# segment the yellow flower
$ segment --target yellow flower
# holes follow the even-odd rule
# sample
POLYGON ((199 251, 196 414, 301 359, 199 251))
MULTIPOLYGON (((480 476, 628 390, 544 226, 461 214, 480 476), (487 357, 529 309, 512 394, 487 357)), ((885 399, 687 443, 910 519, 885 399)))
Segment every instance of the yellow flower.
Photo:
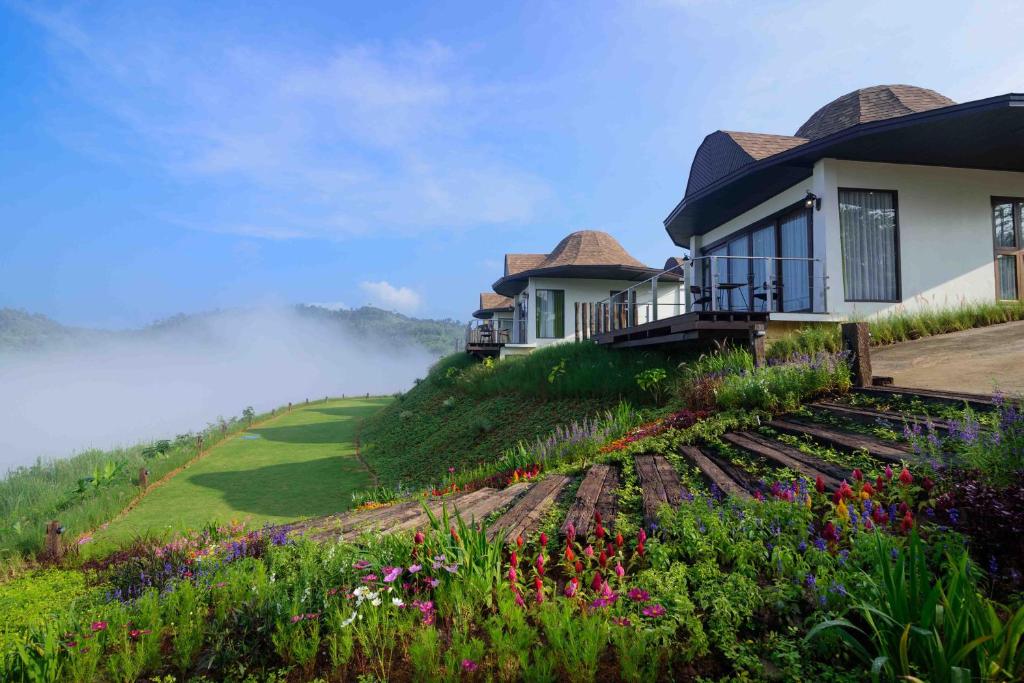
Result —
POLYGON ((846 505, 844 500, 841 500, 838 505, 836 509, 837 514, 839 518, 845 521, 849 521, 849 511, 846 505))
POLYGON ((870 494, 866 491, 862 490, 860 494, 860 496, 862 500, 866 500, 870 498, 870 494))

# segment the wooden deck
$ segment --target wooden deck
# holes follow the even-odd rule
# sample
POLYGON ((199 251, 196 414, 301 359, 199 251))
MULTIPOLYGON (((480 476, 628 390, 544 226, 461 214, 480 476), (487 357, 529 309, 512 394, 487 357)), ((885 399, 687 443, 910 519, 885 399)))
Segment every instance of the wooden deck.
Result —
POLYGON ((558 496, 571 479, 565 475, 550 475, 535 485, 511 508, 490 526, 487 531, 487 537, 492 540, 504 531, 507 542, 513 542, 519 536, 526 536, 537 529, 541 522, 545 513, 554 505, 558 496))
POLYGON ((658 510, 664 505, 668 505, 673 508, 678 507, 682 503, 684 491, 675 468, 662 455, 637 455, 634 461, 642 492, 645 525, 649 525, 657 521, 658 510))
POLYGON ((617 468, 602 463, 591 466, 577 491, 575 499, 560 530, 565 535, 568 524, 572 523, 578 536, 586 538, 596 527, 595 520, 595 512, 600 512, 602 517, 602 526, 606 529, 614 529, 614 519, 616 512, 615 491, 619 485, 619 476, 617 468))
POLYGON ((748 342, 752 332, 762 332, 766 330, 769 317, 768 312, 716 311, 692 312, 669 317, 635 326, 595 334, 591 337, 596 343, 617 348, 663 345, 691 342, 708 342, 734 339, 748 342))

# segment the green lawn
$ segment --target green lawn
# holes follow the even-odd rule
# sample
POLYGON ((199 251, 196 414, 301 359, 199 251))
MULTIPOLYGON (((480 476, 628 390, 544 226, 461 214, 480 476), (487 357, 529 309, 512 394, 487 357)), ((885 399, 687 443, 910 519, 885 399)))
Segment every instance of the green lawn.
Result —
POLYGON ((131 511, 94 536, 94 541, 84 548, 90 554, 141 535, 165 535, 169 532, 199 528, 210 522, 246 521, 251 528, 269 522, 278 523, 337 512, 348 507, 352 492, 373 485, 372 476, 356 458, 353 439, 360 419, 375 413, 390 402, 390 398, 332 400, 295 408, 290 412, 264 422, 216 447, 208 455, 161 486, 155 488, 131 511))

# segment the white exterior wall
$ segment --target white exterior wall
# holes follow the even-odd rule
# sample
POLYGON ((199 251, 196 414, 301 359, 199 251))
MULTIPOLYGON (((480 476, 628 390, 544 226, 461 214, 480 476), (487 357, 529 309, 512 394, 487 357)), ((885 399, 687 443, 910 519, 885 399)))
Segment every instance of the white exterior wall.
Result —
MULTIPOLYGON (((899 309, 908 310, 930 307, 943 308, 970 301, 992 301, 995 297, 995 285, 991 201, 992 196, 1024 197, 1024 173, 823 159, 816 163, 812 176, 702 236, 691 237, 690 247, 695 257, 700 255, 700 248, 747 227, 795 203, 810 190, 823 200, 821 209, 813 212, 813 249, 815 258, 821 259, 828 275, 827 306, 831 318, 862 318, 899 309), (896 191, 902 303, 845 301, 839 222, 838 193, 840 188, 896 191)), ((773 319, 822 319, 818 314, 772 314, 773 319)), ((826 272, 815 269, 815 285, 823 281, 826 272)))
MULTIPOLYGON (((526 320, 526 345, 507 344, 508 352, 503 348, 502 355, 513 355, 520 347, 529 349, 552 344, 575 340, 575 303, 594 303, 608 298, 612 291, 621 291, 637 285, 636 281, 593 279, 559 278, 530 278, 525 293, 530 297, 526 320), (536 333, 536 293, 538 289, 564 290, 564 320, 564 338, 537 338, 536 333)), ((658 317, 663 318, 683 313, 682 282, 658 282, 658 317)), ((636 297, 638 323, 648 322, 652 289, 649 284, 638 287, 636 297)))

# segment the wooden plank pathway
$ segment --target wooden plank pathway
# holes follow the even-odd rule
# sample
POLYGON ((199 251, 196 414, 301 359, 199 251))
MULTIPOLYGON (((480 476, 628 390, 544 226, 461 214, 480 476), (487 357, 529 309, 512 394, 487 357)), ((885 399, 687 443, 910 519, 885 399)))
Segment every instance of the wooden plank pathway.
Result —
POLYGON ((870 436, 840 431, 827 427, 798 421, 779 419, 769 421, 768 426, 782 432, 798 435, 808 435, 828 445, 849 451, 866 450, 871 456, 890 463, 898 463, 904 460, 912 459, 910 452, 902 447, 870 436))
POLYGON ((612 528, 616 511, 615 490, 619 485, 619 476, 617 468, 604 464, 596 464, 591 466, 580 485, 573 503, 561 528, 561 532, 564 536, 570 521, 576 530, 577 535, 584 538, 596 528, 594 517, 594 511, 600 511, 602 515, 602 525, 606 528, 612 528))
POLYGON ((657 521, 657 513, 661 506, 666 504, 674 508, 678 507, 682 502, 684 490, 674 467, 668 462, 664 456, 656 455, 637 455, 634 460, 636 470, 641 484, 645 524, 650 524, 657 521))
POLYGON ((886 422, 896 428, 901 428, 904 423, 912 425, 918 424, 924 427, 930 422, 936 430, 948 431, 950 426, 948 422, 942 419, 913 413, 899 413, 860 407, 855 407, 827 401, 820 401, 807 405, 815 413, 825 413, 870 426, 878 426, 886 422))
POLYGON ((921 399, 924 402, 962 407, 965 403, 975 410, 991 410, 997 407, 993 397, 980 394, 940 391, 905 387, 891 386, 879 387, 873 386, 871 387, 856 387, 850 388, 853 392, 877 398, 890 398, 894 395, 899 395, 921 399))
POLYGON ((751 495, 738 479, 728 473, 716 462, 699 448, 694 446, 683 446, 679 451, 696 466, 707 480, 717 486, 723 493, 745 499, 750 499, 751 495))
POLYGON ((830 466, 825 462, 807 455, 798 450, 780 442, 765 438, 757 434, 749 432, 737 432, 722 435, 722 440, 746 451, 760 456, 776 464, 794 471, 814 483, 820 475, 827 490, 834 491, 838 489, 844 475, 841 470, 830 466))
POLYGON ((558 496, 571 478, 563 475, 549 475, 530 489, 519 501, 488 528, 487 537, 491 541, 501 533, 505 533, 505 537, 510 543, 520 535, 525 537, 539 526, 545 513, 553 506, 558 496))

